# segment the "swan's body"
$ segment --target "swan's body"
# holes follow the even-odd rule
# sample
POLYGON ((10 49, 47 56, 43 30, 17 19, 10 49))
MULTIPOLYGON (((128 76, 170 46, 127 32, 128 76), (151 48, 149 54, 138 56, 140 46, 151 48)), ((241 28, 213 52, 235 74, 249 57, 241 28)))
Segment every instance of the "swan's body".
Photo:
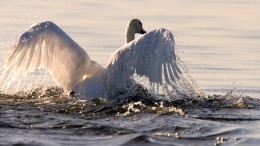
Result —
MULTIPOLYGON (((69 92, 74 91, 81 96, 90 98, 91 97, 107 96, 113 94, 118 90, 126 87, 131 80, 131 76, 135 73, 140 76, 146 76, 150 82, 160 84, 165 83, 170 84, 174 84, 175 80, 178 80, 181 73, 176 63, 176 58, 174 50, 174 41, 172 33, 165 29, 157 29, 146 34, 134 40, 133 35, 136 31, 128 27, 126 37, 128 43, 115 51, 110 57, 107 68, 103 68, 102 66, 91 60, 88 54, 62 30, 58 26, 51 22, 42 22, 32 27, 22 35, 15 46, 13 51, 7 61, 7 65, 13 70, 18 71, 24 71, 28 72, 33 71, 38 68, 45 68, 64 89, 69 92)), ((145 32, 141 26, 139 33, 143 33, 145 32)), ((135 19, 139 24, 139 20, 135 19)))

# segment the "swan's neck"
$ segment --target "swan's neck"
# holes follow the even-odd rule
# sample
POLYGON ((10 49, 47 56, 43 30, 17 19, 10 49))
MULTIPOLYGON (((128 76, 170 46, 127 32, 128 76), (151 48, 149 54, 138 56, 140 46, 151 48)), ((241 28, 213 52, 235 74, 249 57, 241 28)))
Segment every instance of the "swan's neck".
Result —
POLYGON ((135 39, 135 31, 132 27, 128 27, 126 33, 126 43, 128 43, 135 39))

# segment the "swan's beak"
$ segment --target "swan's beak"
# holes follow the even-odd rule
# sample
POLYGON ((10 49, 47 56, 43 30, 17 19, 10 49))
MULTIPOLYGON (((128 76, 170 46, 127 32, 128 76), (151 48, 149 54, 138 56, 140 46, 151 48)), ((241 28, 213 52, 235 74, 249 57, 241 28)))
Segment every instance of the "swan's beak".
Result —
POLYGON ((140 34, 145 34, 147 32, 142 28, 140 32, 140 34))

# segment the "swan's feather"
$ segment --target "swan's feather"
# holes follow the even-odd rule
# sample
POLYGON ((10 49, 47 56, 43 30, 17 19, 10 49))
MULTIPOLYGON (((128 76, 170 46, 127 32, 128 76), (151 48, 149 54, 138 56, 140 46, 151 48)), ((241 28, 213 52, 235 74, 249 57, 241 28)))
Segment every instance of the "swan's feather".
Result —
POLYGON ((67 90, 71 90, 72 89, 83 80, 85 76, 89 77, 95 74, 102 67, 91 60, 87 53, 75 42, 61 29, 58 26, 51 22, 43 22, 36 25, 30 27, 30 29, 21 35, 17 43, 13 48, 13 51, 7 61, 7 65, 16 71, 24 71, 29 72, 39 68, 45 68, 52 75, 55 80, 67 90))
POLYGON ((69 91, 74 89, 84 93, 80 90, 85 90, 88 92, 93 92, 98 87, 97 93, 101 92, 105 86, 113 92, 116 92, 115 88, 124 88, 128 83, 135 72, 137 75, 147 77, 151 83, 164 84, 162 83, 173 84, 178 80, 181 72, 176 63, 176 59, 174 47, 174 41, 173 34, 169 31, 165 29, 158 29, 150 32, 126 44, 114 52, 111 56, 109 60, 107 69, 105 69, 90 59, 87 53, 62 30, 58 26, 51 22, 42 22, 42 23, 32 26, 29 30, 22 34, 16 45, 13 47, 13 51, 7 61, 8 67, 14 71, 22 71, 29 72, 39 68, 45 68, 62 87, 69 91))
POLYGON ((177 65, 176 61, 176 57, 174 47, 174 40, 173 35, 170 31, 161 28, 150 32, 146 34, 123 46, 114 52, 111 56, 108 63, 108 78, 109 88, 113 88, 124 87, 131 78, 131 76, 135 73, 140 76, 144 76, 148 78, 151 83, 163 84, 164 83, 170 84, 174 84, 180 77, 181 72, 177 65))

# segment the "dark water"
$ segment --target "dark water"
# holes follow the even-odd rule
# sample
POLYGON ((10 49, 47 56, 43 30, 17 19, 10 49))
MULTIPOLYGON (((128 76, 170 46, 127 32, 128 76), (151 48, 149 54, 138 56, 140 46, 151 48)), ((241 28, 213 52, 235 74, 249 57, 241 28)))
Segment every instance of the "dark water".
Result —
POLYGON ((231 92, 224 96, 203 96, 195 98, 179 98, 177 97, 172 100, 161 100, 141 89, 138 94, 126 97, 122 94, 112 100, 98 98, 87 101, 65 96, 62 89, 58 87, 50 87, 48 88, 38 88, 29 92, 21 92, 13 95, 3 94, 0 95, 0 145, 104 145, 205 145, 255 145, 259 143, 260 139, 258 130, 260 117, 259 112, 259 100, 244 96, 231 92))

